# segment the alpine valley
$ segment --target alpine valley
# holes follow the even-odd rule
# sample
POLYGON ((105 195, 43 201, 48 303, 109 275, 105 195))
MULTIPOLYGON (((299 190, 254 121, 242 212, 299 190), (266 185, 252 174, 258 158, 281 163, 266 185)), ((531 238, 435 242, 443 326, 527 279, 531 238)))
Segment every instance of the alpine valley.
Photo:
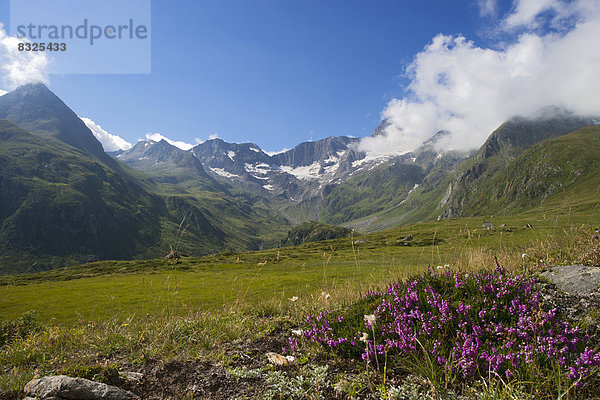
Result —
MULTIPOLYGON (((580 116, 554 107, 541 110, 535 118, 514 117, 497 128, 479 150, 474 152, 438 151, 436 144, 447 132, 431 132, 431 137, 413 152, 378 158, 359 150, 360 138, 334 137, 303 143, 281 153, 269 154, 253 143, 228 143, 220 139, 207 140, 186 152, 164 141, 139 141, 131 149, 108 154, 79 117, 43 84, 28 84, 0 97, 0 273, 34 272, 79 263, 109 259, 140 259, 164 257, 173 246, 190 255, 271 248, 290 243, 291 231, 297 237, 331 238, 356 232, 367 233, 406 224, 455 217, 512 214, 540 207, 551 208, 576 195, 575 207, 594 207, 600 185, 600 129, 597 118, 580 116), (310 221, 319 223, 304 224, 301 235, 291 227, 310 221)), ((385 134, 386 120, 374 130, 373 135, 385 134)))

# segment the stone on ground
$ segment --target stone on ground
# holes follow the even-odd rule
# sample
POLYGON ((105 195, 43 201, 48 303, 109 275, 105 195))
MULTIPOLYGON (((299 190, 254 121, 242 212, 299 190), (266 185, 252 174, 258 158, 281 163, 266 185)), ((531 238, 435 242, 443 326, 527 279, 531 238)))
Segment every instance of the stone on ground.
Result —
POLYGON ((48 376, 30 381, 25 387, 24 391, 27 399, 48 400, 129 400, 138 399, 138 397, 132 393, 113 386, 81 378, 74 378, 63 375, 48 376))

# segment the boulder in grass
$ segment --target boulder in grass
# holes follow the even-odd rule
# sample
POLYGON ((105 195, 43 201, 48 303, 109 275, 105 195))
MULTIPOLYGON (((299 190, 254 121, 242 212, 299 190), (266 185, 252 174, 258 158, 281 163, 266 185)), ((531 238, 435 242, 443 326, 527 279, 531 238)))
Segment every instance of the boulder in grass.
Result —
POLYGON ((132 400, 139 398, 132 393, 113 386, 81 378, 74 378, 63 375, 47 376, 30 381, 25 387, 24 391, 27 399, 48 400, 132 400))
POLYGON ((489 230, 495 230, 495 228, 494 224, 488 221, 484 221, 482 224, 482 228, 489 230))
POLYGON ((581 296, 590 295, 596 295, 600 294, 600 268, 581 265, 572 265, 568 266, 552 266, 549 270, 542 273, 541 275, 556 285, 561 290, 569 294, 581 296))

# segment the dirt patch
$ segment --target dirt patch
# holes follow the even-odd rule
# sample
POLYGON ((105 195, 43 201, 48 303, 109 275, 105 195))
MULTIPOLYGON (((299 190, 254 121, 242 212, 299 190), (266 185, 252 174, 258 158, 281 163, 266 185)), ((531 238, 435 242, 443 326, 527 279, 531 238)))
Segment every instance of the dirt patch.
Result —
MULTIPOLYGON (((230 399, 238 397, 243 398, 259 398, 268 391, 269 387, 263 379, 250 377, 241 379, 234 377, 227 371, 231 368, 242 368, 253 369, 264 368, 269 365, 265 354, 269 352, 276 352, 281 353, 282 347, 286 345, 286 339, 283 330, 278 330, 257 341, 240 340, 225 344, 222 348, 229 360, 229 365, 224 367, 223 363, 205 360, 187 361, 176 360, 165 363, 159 360, 149 360, 141 365, 134 365, 122 366, 123 370, 141 373, 142 377, 137 380, 122 380, 115 382, 116 386, 130 391, 147 400, 194 399, 230 399)), ((293 369, 293 366, 281 368, 293 369)))
POLYGON ((130 380, 122 382, 119 386, 137 394, 142 398, 150 400, 191 398, 198 399, 228 399, 243 395, 258 395, 257 390, 229 378, 226 369, 220 365, 204 361, 173 361, 166 363, 156 360, 150 360, 134 372, 142 373, 142 378, 136 381, 130 380))

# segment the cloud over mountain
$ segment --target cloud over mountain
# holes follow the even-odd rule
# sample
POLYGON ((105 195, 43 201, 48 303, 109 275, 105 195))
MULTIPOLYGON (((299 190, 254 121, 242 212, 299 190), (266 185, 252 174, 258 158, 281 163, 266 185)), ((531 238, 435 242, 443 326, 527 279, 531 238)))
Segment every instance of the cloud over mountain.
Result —
MULTIPOLYGON (((147 140, 158 142, 162 140, 165 140, 166 142, 183 150, 189 150, 195 146, 195 144, 190 144, 183 141, 176 141, 166 137, 163 135, 159 133, 148 133, 145 135, 147 140)), ((198 144, 198 140, 196 140, 196 144, 198 144)))
MULTIPOLYGON (((360 144, 361 149, 374 154, 391 154, 409 151, 440 130, 452 132, 439 146, 446 148, 473 149, 479 147, 491 132, 503 122, 514 115, 531 115, 546 106, 554 105, 585 115, 600 113, 600 82, 597 71, 600 57, 600 0, 516 0, 513 5, 512 11, 496 22, 497 41, 494 47, 481 47, 465 37, 439 34, 417 55, 407 69, 409 80, 406 97, 390 101, 381 116, 391 122, 383 135, 366 138, 360 144)), ((483 13, 496 8, 494 1, 479 2, 483 13)))
POLYGON ((45 52, 19 51, 18 44, 24 41, 12 36, 8 35, 4 29, 2 23, 0 23, 0 74, 2 78, 2 88, 11 90, 28 83, 38 83, 36 82, 48 83, 48 76, 47 71, 49 60, 45 52))
POLYGON ((96 138, 102 145, 105 151, 107 152, 119 150, 126 150, 131 148, 132 144, 124 140, 124 139, 117 135, 112 134, 103 129, 100 125, 96 123, 92 120, 84 117, 79 117, 86 125, 91 131, 96 138))

